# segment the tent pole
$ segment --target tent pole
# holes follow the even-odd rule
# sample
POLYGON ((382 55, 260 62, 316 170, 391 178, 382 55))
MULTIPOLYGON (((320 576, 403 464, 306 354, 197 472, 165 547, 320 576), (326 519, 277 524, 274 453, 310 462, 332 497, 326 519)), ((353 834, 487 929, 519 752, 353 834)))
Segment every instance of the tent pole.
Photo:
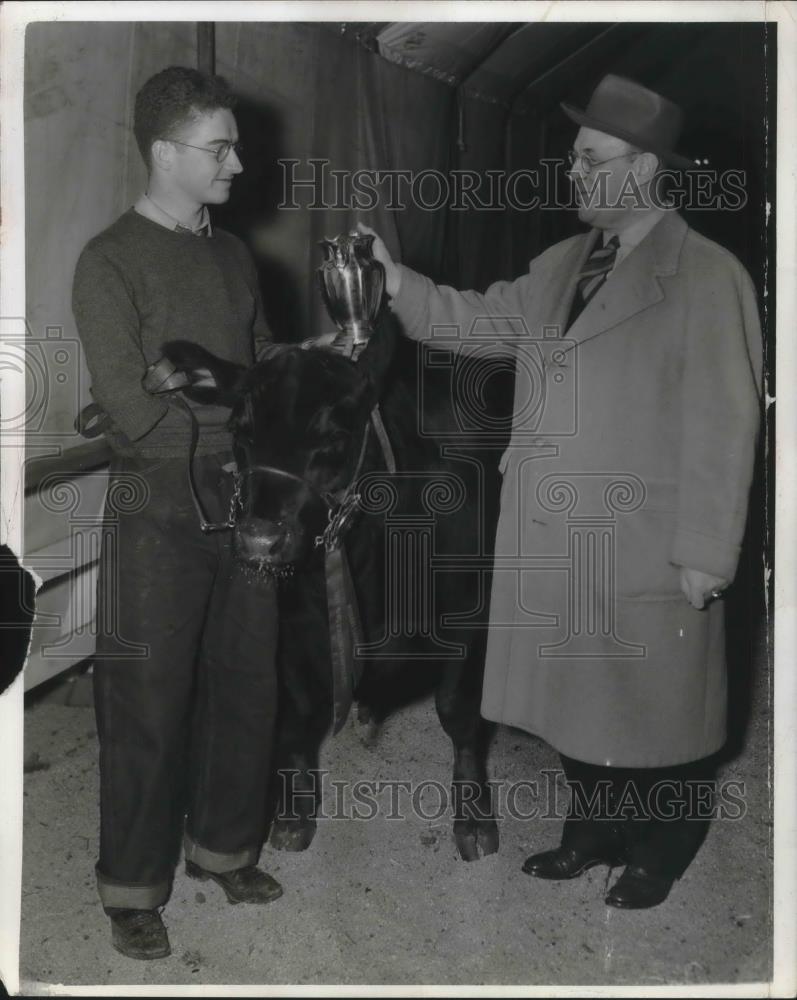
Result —
POLYGON ((215 22, 197 22, 197 67, 200 72, 210 75, 215 74, 215 22))

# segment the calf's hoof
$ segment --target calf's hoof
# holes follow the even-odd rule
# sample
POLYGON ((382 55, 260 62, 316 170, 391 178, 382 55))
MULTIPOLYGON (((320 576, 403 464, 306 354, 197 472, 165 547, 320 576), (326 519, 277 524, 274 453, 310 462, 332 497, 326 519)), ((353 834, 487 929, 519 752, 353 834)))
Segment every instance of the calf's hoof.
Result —
POLYGON ((236 904, 241 902, 261 905, 266 904, 282 896, 283 892, 282 886, 268 873, 253 865, 243 867, 223 873, 217 873, 204 869, 189 860, 186 864, 186 873, 188 877, 202 881, 212 880, 221 886, 230 904, 236 904))
POLYGON ((366 725, 373 720, 374 716, 370 706, 362 702, 357 702, 357 720, 359 724, 366 725))
POLYGON ((378 743, 382 728, 383 719, 376 714, 367 704, 359 703, 357 710, 357 730, 359 738, 363 745, 372 750, 378 743))
POLYGON ((461 858, 466 861, 475 861, 498 851, 499 845, 499 836, 497 824, 494 820, 482 820, 478 821, 455 821, 454 828, 455 841, 461 858))
POLYGON ((306 850, 312 843, 316 830, 316 822, 312 820, 276 820, 272 826, 269 842, 274 849, 292 852, 300 852, 306 850))

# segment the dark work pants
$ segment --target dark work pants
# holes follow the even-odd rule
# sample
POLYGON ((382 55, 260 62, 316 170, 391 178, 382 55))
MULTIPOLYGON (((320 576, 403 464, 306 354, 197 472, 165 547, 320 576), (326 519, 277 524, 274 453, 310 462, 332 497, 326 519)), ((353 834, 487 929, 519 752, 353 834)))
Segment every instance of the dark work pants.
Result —
MULTIPOLYGON (((256 863, 265 833, 266 792, 270 769, 276 709, 276 594, 273 584, 249 581, 234 564, 230 531, 202 535, 188 487, 185 459, 116 459, 113 464, 105 510, 103 548, 98 584, 98 641, 94 672, 95 706, 100 744, 100 854, 97 870, 99 893, 105 907, 155 908, 167 900, 183 834, 187 857, 210 871, 222 872, 256 863)), ((225 520, 232 487, 231 476, 221 467, 232 455, 198 456, 195 468, 208 516, 225 520)))
POLYGON ((597 766, 560 755, 567 782, 571 789, 571 801, 562 836, 562 845, 586 851, 621 848, 629 864, 638 865, 650 873, 679 879, 693 859, 704 839, 709 827, 715 794, 715 765, 712 758, 666 768, 621 768, 597 766), (574 785, 578 785, 579 795, 574 794, 574 785), (596 805, 589 808, 591 798, 596 805))

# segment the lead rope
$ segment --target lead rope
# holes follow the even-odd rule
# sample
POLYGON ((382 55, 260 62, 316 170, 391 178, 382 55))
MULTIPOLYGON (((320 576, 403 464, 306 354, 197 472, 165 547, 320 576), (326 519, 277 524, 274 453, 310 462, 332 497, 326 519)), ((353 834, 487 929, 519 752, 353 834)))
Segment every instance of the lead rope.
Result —
POLYGON ((362 663, 357 655, 357 647, 363 644, 358 604, 345 548, 340 544, 325 549, 325 572, 333 688, 333 735, 337 734, 343 727, 348 717, 354 698, 354 694, 362 673, 362 663))
POLYGON ((361 619, 357 597, 343 540, 351 518, 359 507, 360 499, 356 487, 364 462, 371 426, 378 439, 388 473, 392 475, 396 472, 395 456, 377 403, 373 408, 364 432, 362 445, 350 487, 333 513, 330 509, 329 523, 323 535, 316 538, 316 544, 325 544, 325 570, 333 686, 333 736, 344 727, 354 700, 354 693, 362 675, 363 665, 356 649, 363 644, 361 619))
POLYGON ((199 435, 199 427, 195 414, 187 402, 179 396, 169 396, 169 403, 178 406, 189 418, 191 429, 191 439, 187 463, 187 476, 192 499, 199 521, 201 530, 204 534, 231 529, 235 524, 235 510, 240 494, 240 484, 236 477, 228 519, 223 522, 209 521, 195 481, 194 462, 199 435))
POLYGON ((380 408, 377 402, 371 411, 371 422, 374 428, 376 435, 381 447, 387 470, 391 475, 396 473, 396 464, 395 457, 390 440, 383 422, 380 408))
POLYGON ((356 488, 366 454, 371 424, 366 423, 359 455, 350 486, 336 508, 330 511, 328 524, 324 533, 316 539, 316 544, 325 544, 325 573, 333 688, 333 735, 337 735, 347 720, 354 698, 354 693, 362 673, 362 665, 356 654, 357 646, 362 644, 362 631, 358 604, 344 543, 344 536, 351 519, 359 508, 360 498, 356 488))

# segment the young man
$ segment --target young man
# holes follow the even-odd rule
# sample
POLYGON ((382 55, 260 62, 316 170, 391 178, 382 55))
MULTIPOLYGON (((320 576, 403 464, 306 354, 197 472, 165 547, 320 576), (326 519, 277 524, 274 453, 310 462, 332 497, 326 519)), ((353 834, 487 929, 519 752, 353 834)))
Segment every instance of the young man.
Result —
MULTIPOLYGON (((106 510, 107 530, 98 584, 99 635, 94 670, 95 704, 100 746, 101 853, 96 870, 100 899, 111 920, 113 945, 126 956, 142 959, 165 957, 171 950, 160 910, 167 900, 183 833, 188 876, 218 882, 230 902, 268 903, 283 893, 278 882, 255 866, 265 831, 265 807, 275 715, 277 610, 273 586, 249 582, 235 567, 229 532, 202 534, 186 478, 192 426, 186 414, 141 387, 146 368, 159 359, 165 340, 188 339, 235 363, 253 364, 257 343, 269 340, 253 262, 239 239, 211 225, 207 206, 226 202, 241 166, 233 98, 223 79, 172 66, 148 80, 136 97, 134 131, 148 171, 148 187, 136 205, 88 243, 79 260, 74 278, 73 308, 91 377, 93 397, 110 419, 109 439, 114 449, 106 510)), ((195 405, 200 431, 194 466, 199 491, 212 519, 225 520, 231 497, 231 438, 224 425, 228 411, 195 405)))
POLYGON ((604 901, 622 909, 659 905, 691 861, 708 827, 713 776, 711 757, 726 739, 726 674, 722 592, 734 578, 743 535, 760 413, 762 343, 753 284, 738 259, 692 230, 656 196, 662 166, 687 169, 691 164, 675 152, 681 126, 681 110, 661 96, 625 78, 609 75, 599 84, 585 112, 564 104, 565 113, 580 126, 570 158, 581 218, 592 230, 557 244, 531 262, 528 274, 512 282, 498 282, 482 294, 442 287, 392 260, 381 239, 373 250, 384 265, 393 308, 411 337, 429 339, 436 325, 460 328, 460 349, 493 350, 517 356, 514 428, 500 467, 505 479, 497 534, 482 712, 487 718, 522 728, 545 738, 560 752, 567 779, 576 790, 560 847, 528 857, 523 871, 545 879, 572 879, 596 864, 627 865, 604 901))

